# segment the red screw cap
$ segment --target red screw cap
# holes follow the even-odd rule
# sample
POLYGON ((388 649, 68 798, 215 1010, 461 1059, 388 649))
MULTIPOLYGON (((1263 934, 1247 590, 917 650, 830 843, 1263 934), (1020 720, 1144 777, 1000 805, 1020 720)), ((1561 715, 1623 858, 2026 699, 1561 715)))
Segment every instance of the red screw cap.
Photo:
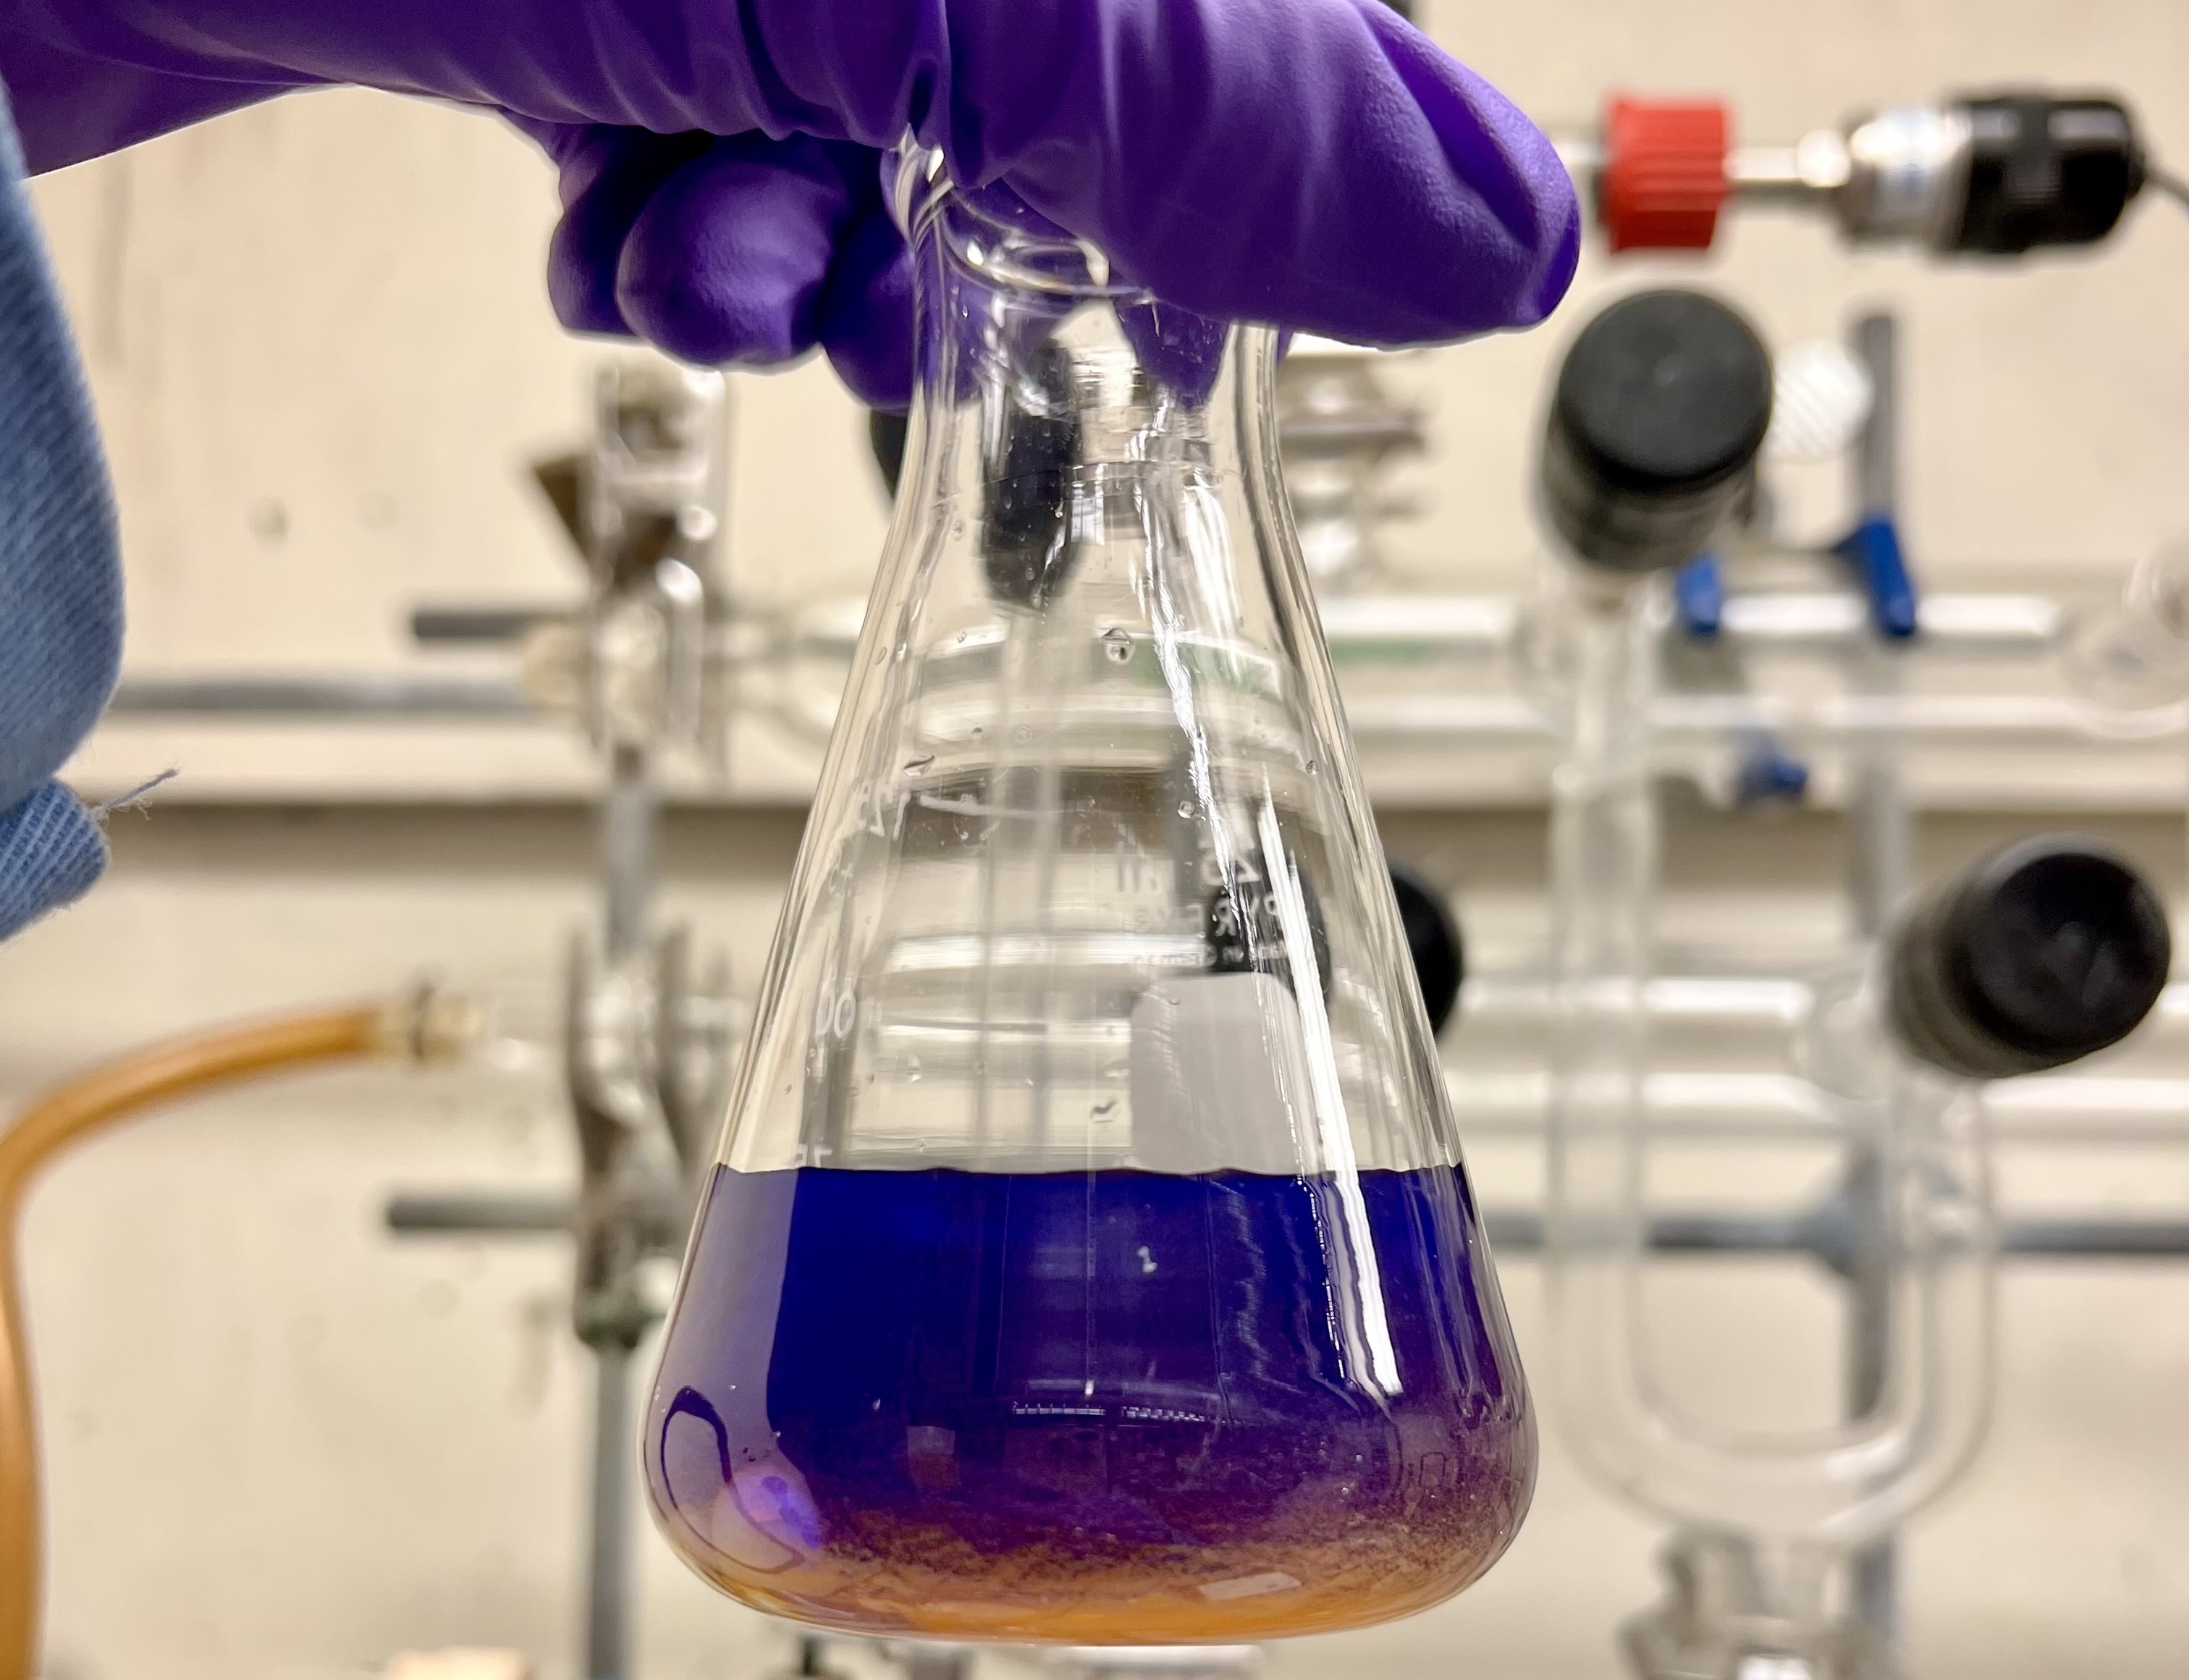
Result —
POLYGON ((1600 176, 1598 215, 1614 253, 1632 250, 1706 249, 1712 244, 1719 209, 1728 194, 1725 162, 1732 143, 1729 110, 1721 103, 1662 103, 1618 97, 1608 107, 1604 129, 1604 158, 1600 176))

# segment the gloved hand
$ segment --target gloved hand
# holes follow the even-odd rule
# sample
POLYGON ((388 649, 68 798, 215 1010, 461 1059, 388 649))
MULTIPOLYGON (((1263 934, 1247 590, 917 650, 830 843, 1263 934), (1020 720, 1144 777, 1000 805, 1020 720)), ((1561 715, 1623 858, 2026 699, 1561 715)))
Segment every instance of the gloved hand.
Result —
POLYGON ((1104 250, 1118 273, 1187 308, 1381 344, 1440 341, 1540 320, 1570 280, 1579 229, 1572 186, 1546 140, 1513 106, 1375 0, 23 0, 0 21, 0 59, 34 169, 51 168, 295 87, 347 82, 501 110, 546 147, 561 171, 564 213, 550 254, 550 291, 562 320, 577 330, 635 332, 695 363, 777 363, 820 343, 857 395, 900 407, 908 396, 908 287, 903 250, 882 202, 875 155, 909 131, 942 149, 961 183, 1005 180, 1035 209, 1104 250))

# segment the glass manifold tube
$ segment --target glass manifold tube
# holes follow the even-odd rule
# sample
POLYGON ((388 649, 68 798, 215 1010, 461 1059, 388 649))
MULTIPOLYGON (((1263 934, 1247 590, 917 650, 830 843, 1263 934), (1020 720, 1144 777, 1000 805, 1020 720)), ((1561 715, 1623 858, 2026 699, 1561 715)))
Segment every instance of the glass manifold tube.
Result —
POLYGON ((1662 577, 1580 579, 1572 619, 1574 712, 1553 795, 1553 967, 1558 1010, 1553 1038, 1545 1259, 1554 1408, 1576 1452, 1604 1484, 1659 1514, 1709 1532, 1841 1552, 1884 1532, 1951 1481, 1977 1449, 1989 1411, 1995 1233, 1991 1180, 1978 1088, 1906 1055, 1887 1031, 1877 977, 1858 962, 1822 983, 1807 1037, 1807 1072, 1824 1101, 1869 1135, 1892 1306, 1881 1401, 1864 1416, 1819 1432, 1775 1434, 1720 1428, 1682 1413, 1653 1377, 1643 1330, 1642 1276, 1649 1247, 1646 987, 1654 963, 1650 917, 1660 861, 1649 721, 1668 602, 1662 577))

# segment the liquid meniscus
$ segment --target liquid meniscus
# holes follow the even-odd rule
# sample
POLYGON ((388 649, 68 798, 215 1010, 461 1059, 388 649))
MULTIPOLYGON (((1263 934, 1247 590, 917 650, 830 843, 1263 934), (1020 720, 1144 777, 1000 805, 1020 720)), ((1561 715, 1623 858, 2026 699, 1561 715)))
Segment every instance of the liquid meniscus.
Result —
POLYGON ((673 1544, 716 1586, 761 1609, 848 1629, 950 1637, 1149 1643, 1318 1632, 1406 1615, 1459 1591, 1496 1560, 1525 1513, 1536 1462, 1533 1418, 1489 1278, 1462 1178, 1451 1168, 1310 1177, 1111 1170, 1028 1174, 805 1168, 744 1174, 722 1168, 710 1183, 650 1407, 644 1451, 652 1502, 673 1544))

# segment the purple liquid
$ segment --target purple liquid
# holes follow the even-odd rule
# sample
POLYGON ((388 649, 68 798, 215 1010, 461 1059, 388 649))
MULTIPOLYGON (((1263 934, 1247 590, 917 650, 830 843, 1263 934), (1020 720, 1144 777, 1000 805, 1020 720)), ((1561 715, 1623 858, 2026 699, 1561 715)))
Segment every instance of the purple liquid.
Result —
POLYGON ((1532 1485, 1536 1443, 1527 1398, 1462 1176, 1453 1169, 1360 1173, 1350 1205, 1336 1181, 1230 1173, 1191 1178, 1128 1170, 1030 1175, 806 1169, 749 1174, 719 1168, 710 1186, 648 1413, 646 1465, 654 1504, 672 1541, 704 1575, 761 1608, 838 1626, 969 1635, 1147 1642, 1313 1631, 1384 1619, 1445 1598, 1485 1570, 1516 1530, 1532 1485))

